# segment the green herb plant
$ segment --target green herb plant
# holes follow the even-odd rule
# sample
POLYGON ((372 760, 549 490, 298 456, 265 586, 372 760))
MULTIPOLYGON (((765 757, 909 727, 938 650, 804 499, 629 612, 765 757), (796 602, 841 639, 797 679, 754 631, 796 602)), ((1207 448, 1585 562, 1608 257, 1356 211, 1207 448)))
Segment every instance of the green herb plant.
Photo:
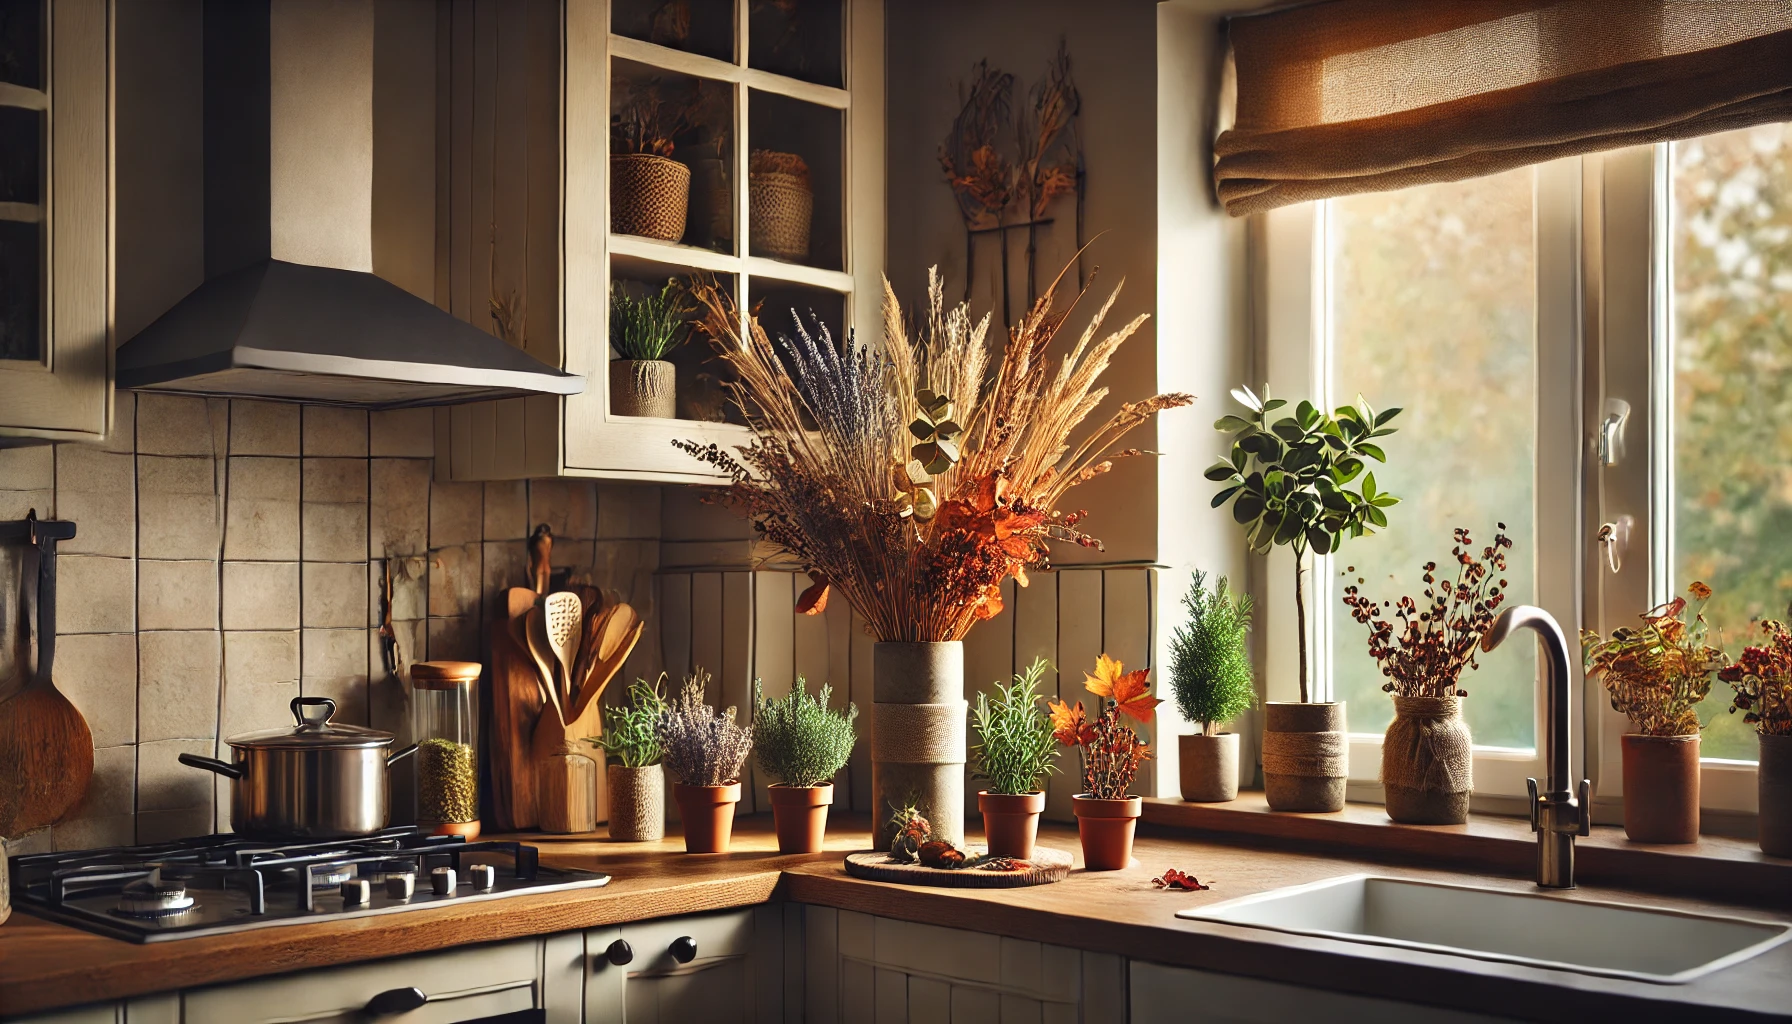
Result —
POLYGON ((1309 701, 1305 589, 1306 552, 1324 555, 1337 551, 1345 537, 1362 537, 1388 525, 1385 510, 1400 501, 1377 487, 1373 473, 1364 473, 1368 458, 1385 463, 1387 457, 1375 440, 1396 432, 1389 424, 1401 410, 1395 407, 1378 413, 1359 396, 1355 405, 1340 406, 1329 415, 1303 399, 1292 414, 1271 421, 1270 415, 1289 403, 1270 398, 1267 386, 1261 399, 1246 386, 1230 393, 1251 415, 1220 417, 1214 428, 1232 437, 1230 454, 1205 471, 1206 479, 1223 485, 1210 504, 1216 509, 1231 501, 1234 520, 1245 528, 1252 552, 1265 555, 1275 546, 1288 546, 1294 554, 1299 651, 1299 690, 1302 703, 1309 701), (1356 490, 1348 486, 1361 479, 1356 490))
POLYGON ((643 768, 658 764, 663 754, 657 732, 658 721, 667 708, 663 692, 666 676, 662 672, 657 682, 651 683, 639 678, 627 688, 627 703, 605 708, 605 727, 601 736, 586 741, 599 749, 626 768, 643 768))
POLYGON ((752 732, 758 767, 789 788, 811 788, 827 785, 849 759, 856 740, 853 724, 858 712, 850 702, 844 712, 828 708, 832 688, 825 683, 814 696, 806 692, 806 681, 799 675, 794 688, 785 697, 765 698, 759 679, 754 683, 752 732))
POLYGON ((977 763, 975 777, 989 781, 988 793, 1018 795, 1039 792, 1043 778, 1058 771, 1055 762, 1058 750, 1048 711, 1039 704, 1045 697, 1038 691, 1048 663, 1039 657, 1024 671, 1014 675, 1012 684, 994 683, 995 693, 979 693, 971 725, 976 738, 972 751, 977 763))
POLYGON ((675 278, 669 278, 661 289, 637 298, 613 284, 609 325, 610 343, 621 359, 642 361, 661 360, 687 336, 689 327, 687 316, 696 310, 688 301, 686 290, 675 278))
POLYGON ((1221 577, 1213 590, 1206 588, 1207 573, 1197 570, 1181 602, 1187 614, 1187 621, 1173 629, 1170 641, 1170 684, 1176 704, 1186 720, 1199 724, 1204 735, 1218 735, 1220 725, 1249 710, 1255 703, 1253 674, 1245 637, 1251 625, 1252 601, 1248 594, 1233 594, 1226 577, 1221 577))

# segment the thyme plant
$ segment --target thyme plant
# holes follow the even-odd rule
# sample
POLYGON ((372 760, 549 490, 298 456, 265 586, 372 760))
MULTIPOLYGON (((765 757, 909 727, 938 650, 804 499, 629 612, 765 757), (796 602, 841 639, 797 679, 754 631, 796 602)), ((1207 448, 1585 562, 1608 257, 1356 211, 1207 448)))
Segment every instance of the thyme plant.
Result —
POLYGON ((664 762, 682 784, 693 786, 720 786, 737 782, 752 742, 750 733, 735 721, 736 708, 730 707, 720 713, 704 703, 705 689, 710 677, 707 671, 699 669, 686 678, 678 695, 670 701, 658 717, 656 731, 664 762))
POLYGON ((643 768, 658 764, 663 754, 657 730, 658 721, 668 706, 661 690, 667 676, 662 672, 659 680, 651 684, 639 678, 627 688, 628 702, 606 708, 604 733, 600 736, 587 741, 627 768, 643 768))
POLYGON ((987 780, 989 793, 1019 795, 1039 791, 1043 777, 1056 772, 1057 745, 1048 712, 1038 704, 1043 697, 1038 688, 1049 663, 1039 657, 1023 672, 1014 675, 1012 684, 995 683, 996 694, 979 693, 972 721, 975 742, 972 749, 976 762, 975 778, 987 780))
POLYGON ((1252 669, 1245 636, 1251 626, 1252 600, 1248 594, 1233 594, 1226 577, 1221 577, 1213 591, 1206 587, 1207 573, 1197 570, 1181 602, 1189 618, 1173 630, 1170 642, 1170 683, 1177 706, 1186 720, 1200 725, 1204 735, 1218 735, 1220 724, 1232 720, 1252 707, 1255 701, 1252 669))
POLYGON ((670 278, 657 293, 650 292, 638 299, 613 285, 610 316, 610 343, 621 359, 642 361, 661 360, 682 341, 688 331, 687 315, 695 311, 695 307, 686 303, 686 289, 674 278, 670 278))
POLYGON ((858 713, 855 705, 849 703, 844 713, 828 708, 831 686, 824 684, 814 696, 807 693, 805 679, 799 675, 794 689, 784 697, 767 699, 757 678, 754 685, 752 736, 759 768, 789 788, 811 788, 827 785, 848 761, 855 742, 853 723, 858 713))

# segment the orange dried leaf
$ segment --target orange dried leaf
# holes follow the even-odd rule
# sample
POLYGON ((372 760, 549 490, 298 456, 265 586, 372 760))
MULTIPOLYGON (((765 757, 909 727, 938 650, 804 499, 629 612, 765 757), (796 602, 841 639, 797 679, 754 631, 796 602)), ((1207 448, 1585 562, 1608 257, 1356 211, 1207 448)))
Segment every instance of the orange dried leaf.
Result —
POLYGON ((1123 674, 1123 663, 1103 653, 1098 658, 1095 673, 1086 673, 1085 685, 1087 689, 1098 696, 1113 697, 1115 684, 1123 674))
POLYGON ((824 574, 811 572, 812 585, 801 594, 796 604, 795 611, 805 615, 818 615, 825 612, 830 591, 830 582, 824 574))

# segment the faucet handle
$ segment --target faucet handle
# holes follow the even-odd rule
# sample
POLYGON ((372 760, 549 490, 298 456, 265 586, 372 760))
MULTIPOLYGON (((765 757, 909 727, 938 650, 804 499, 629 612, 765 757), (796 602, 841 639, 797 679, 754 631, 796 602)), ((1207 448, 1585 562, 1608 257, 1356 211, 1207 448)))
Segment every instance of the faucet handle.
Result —
POLYGON ((1591 816, 1590 780, 1582 779, 1578 788, 1578 823, 1577 834, 1583 837, 1590 836, 1591 816))
POLYGON ((1529 819, 1532 832, 1541 831, 1540 809, 1541 807, 1538 783, 1535 778, 1527 778, 1527 787, 1529 795, 1529 819))

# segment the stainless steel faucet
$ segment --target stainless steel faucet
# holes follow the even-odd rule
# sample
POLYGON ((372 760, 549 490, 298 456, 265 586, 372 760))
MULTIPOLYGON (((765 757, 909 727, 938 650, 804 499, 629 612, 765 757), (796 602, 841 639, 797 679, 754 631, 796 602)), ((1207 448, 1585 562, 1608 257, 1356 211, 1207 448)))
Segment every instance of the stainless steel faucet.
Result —
POLYGON ((1536 631, 1543 654, 1543 672, 1547 699, 1545 791, 1540 794, 1537 779, 1528 779, 1531 829, 1539 835, 1536 883, 1542 888, 1574 888, 1574 838, 1590 835, 1590 783, 1583 778, 1578 785, 1578 798, 1569 789, 1569 729, 1572 677, 1569 669, 1567 643, 1561 627, 1548 612, 1535 606, 1517 605, 1502 612, 1480 642, 1483 651, 1492 651, 1518 629, 1529 628, 1536 631))

